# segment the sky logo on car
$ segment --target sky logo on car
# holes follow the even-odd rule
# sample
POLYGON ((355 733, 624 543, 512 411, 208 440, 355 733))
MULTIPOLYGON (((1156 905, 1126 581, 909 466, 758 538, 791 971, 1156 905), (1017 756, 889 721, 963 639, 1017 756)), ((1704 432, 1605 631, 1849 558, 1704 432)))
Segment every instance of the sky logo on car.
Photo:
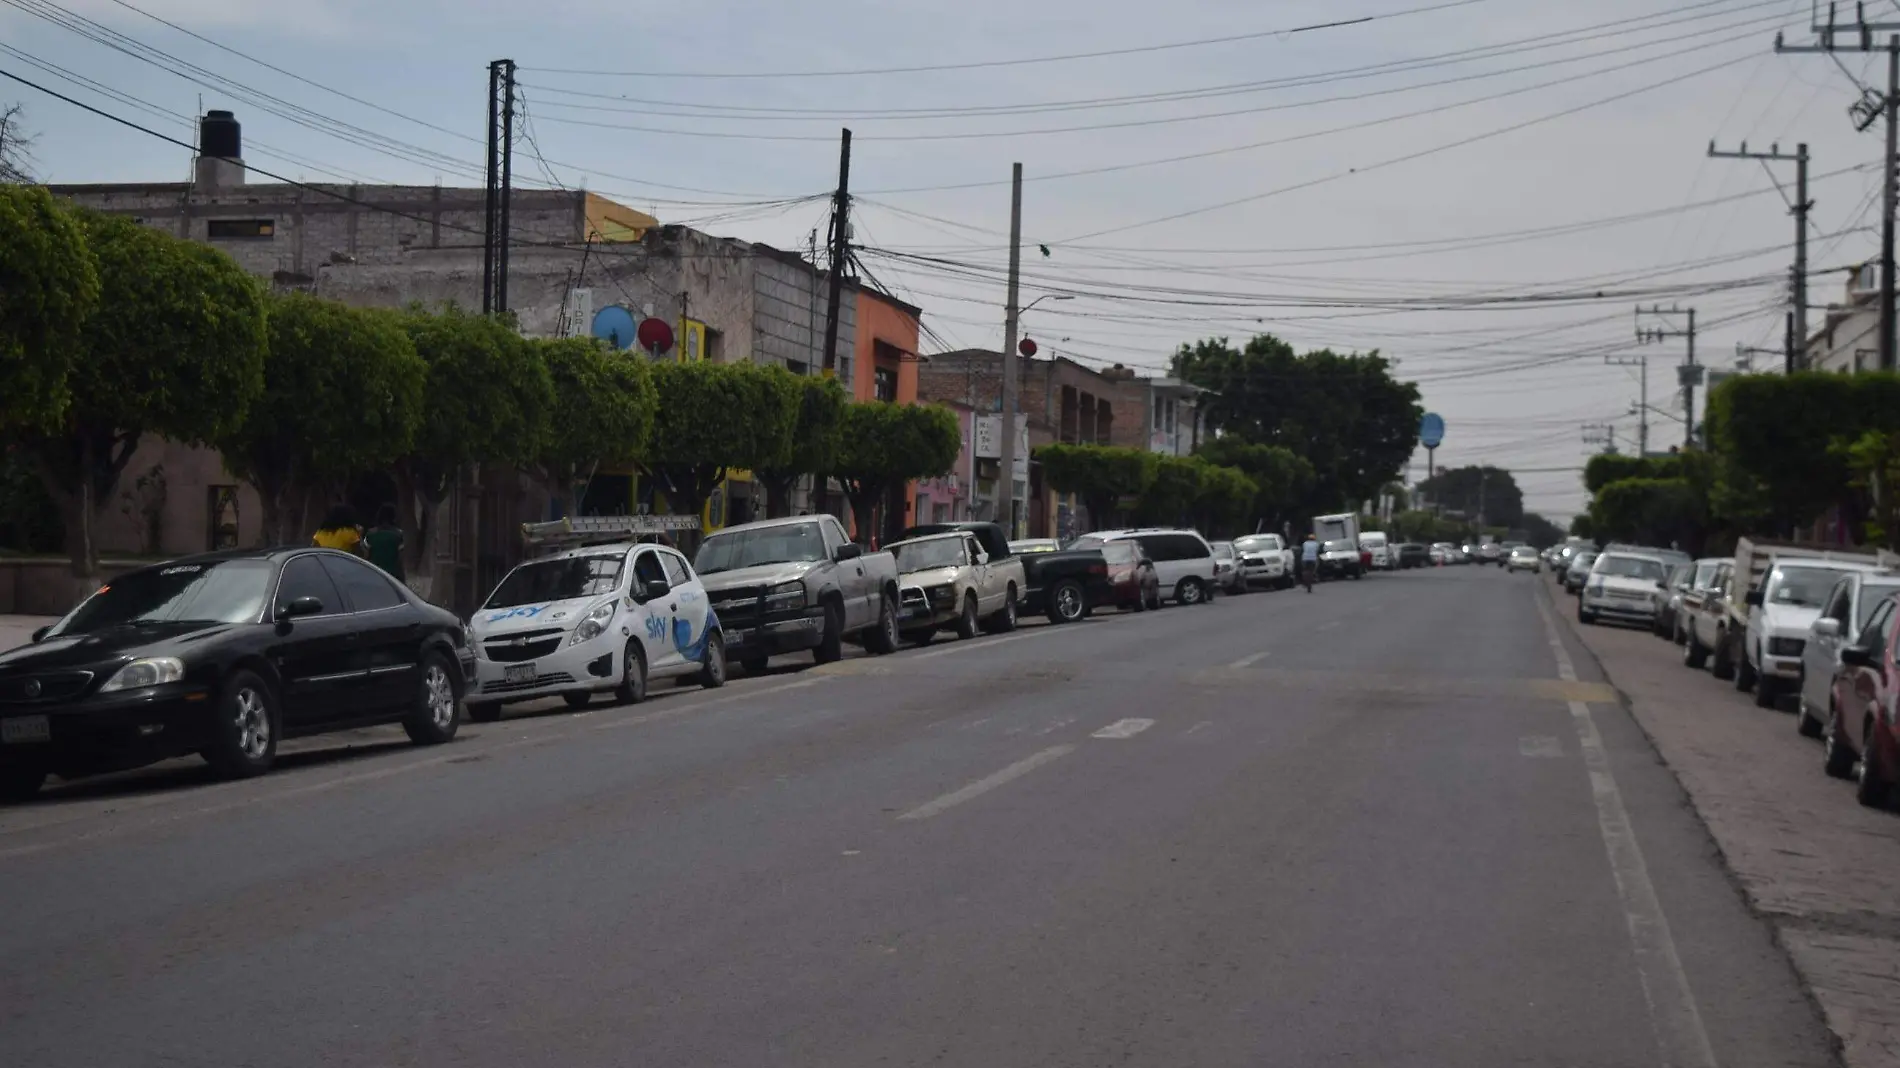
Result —
POLYGON ((548 608, 547 604, 523 606, 494 613, 486 618, 486 623, 495 623, 518 618, 532 619, 548 608))

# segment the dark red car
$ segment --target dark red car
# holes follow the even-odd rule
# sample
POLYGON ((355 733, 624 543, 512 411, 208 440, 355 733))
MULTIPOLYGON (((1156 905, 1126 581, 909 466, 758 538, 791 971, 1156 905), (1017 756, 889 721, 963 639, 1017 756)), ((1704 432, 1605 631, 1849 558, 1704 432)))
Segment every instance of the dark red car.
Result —
POLYGON ((1105 542, 1100 549, 1108 565, 1108 575, 1113 591, 1113 602, 1122 610, 1142 611, 1160 608, 1161 604, 1158 575, 1151 560, 1142 552, 1140 544, 1133 539, 1105 542))
POLYGON ((1825 771, 1834 778, 1857 778, 1857 798, 1870 807, 1885 807, 1893 793, 1896 777, 1900 775, 1900 730, 1895 729, 1896 695, 1900 688, 1900 663, 1896 662, 1896 638, 1900 636, 1895 617, 1900 614, 1900 602, 1890 598, 1875 610, 1854 645, 1842 647, 1831 695, 1832 708, 1824 730, 1825 771))

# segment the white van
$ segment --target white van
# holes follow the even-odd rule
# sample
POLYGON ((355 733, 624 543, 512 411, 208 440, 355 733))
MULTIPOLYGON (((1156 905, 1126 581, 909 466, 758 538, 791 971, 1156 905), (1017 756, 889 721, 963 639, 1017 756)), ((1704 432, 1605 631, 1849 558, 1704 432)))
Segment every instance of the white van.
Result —
POLYGON ((1203 536, 1192 530, 1151 528, 1094 532, 1077 539, 1070 545, 1070 549, 1091 549, 1111 541, 1136 541, 1141 545, 1144 555, 1153 562, 1162 596, 1171 597, 1180 605, 1208 603, 1215 589, 1216 563, 1211 546, 1203 536))
POLYGON ((1382 532, 1370 531, 1359 534, 1358 547, 1370 555, 1370 567, 1374 570, 1392 570, 1396 568, 1396 554, 1388 542, 1386 535, 1382 532))
POLYGON ((476 653, 477 676, 465 699, 469 718, 479 723, 497 720, 502 705, 560 695, 571 707, 585 707, 596 693, 611 692, 622 704, 642 701, 651 679, 694 675, 708 689, 723 686, 727 676, 722 628, 688 559, 667 545, 623 543, 580 546, 520 564, 507 575, 469 621, 470 641, 476 653))

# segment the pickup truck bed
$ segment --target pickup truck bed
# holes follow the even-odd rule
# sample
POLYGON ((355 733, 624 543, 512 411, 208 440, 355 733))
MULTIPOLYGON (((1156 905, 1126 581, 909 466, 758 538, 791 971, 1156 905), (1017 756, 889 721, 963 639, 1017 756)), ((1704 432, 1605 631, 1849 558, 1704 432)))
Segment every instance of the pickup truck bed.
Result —
POLYGON ((1050 553, 1028 554, 1020 557, 1024 565, 1026 586, 1023 601, 1023 611, 1047 616, 1052 622, 1073 622, 1056 610, 1053 595, 1057 588, 1067 583, 1078 587, 1082 600, 1084 617, 1095 608, 1115 603, 1115 591, 1109 580, 1106 560, 1101 550, 1070 550, 1050 553))

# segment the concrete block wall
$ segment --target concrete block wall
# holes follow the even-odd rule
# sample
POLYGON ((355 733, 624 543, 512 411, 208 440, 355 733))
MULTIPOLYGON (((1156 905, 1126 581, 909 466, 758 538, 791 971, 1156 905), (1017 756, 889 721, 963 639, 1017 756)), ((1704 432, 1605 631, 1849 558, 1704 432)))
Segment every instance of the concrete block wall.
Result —
MULTIPOLYGON (((753 360, 783 365, 794 362, 807 365, 813 374, 823 367, 828 291, 821 273, 802 259, 761 246, 754 246, 752 262, 754 311, 753 360)), ((856 288, 849 283, 840 303, 836 349, 836 375, 848 384, 853 380, 856 330, 856 288)))

